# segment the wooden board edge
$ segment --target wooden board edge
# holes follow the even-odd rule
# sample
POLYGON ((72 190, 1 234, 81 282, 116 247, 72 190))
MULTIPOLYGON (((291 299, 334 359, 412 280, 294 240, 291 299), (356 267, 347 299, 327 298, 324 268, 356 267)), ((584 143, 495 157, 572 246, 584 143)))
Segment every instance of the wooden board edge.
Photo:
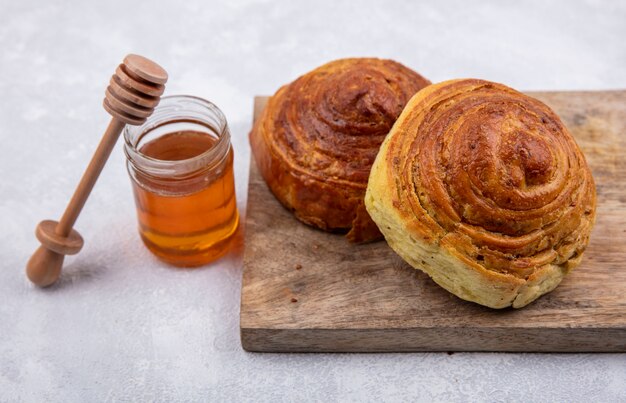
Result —
MULTIPOLYGON (((553 93, 558 94, 563 94, 600 93, 611 93, 615 95, 626 92, 626 88, 622 89, 594 90, 568 90, 560 91, 550 90, 546 90, 520 91, 523 93, 530 96, 540 96, 553 93)), ((265 95, 254 95, 253 116, 253 123, 256 121, 265 107, 270 97, 271 96, 265 95)))
POLYGON ((372 353, 379 352, 440 352, 444 351, 473 352, 523 352, 554 353, 626 353, 626 328, 614 329, 582 328, 568 330, 564 337, 562 328, 549 329, 525 328, 508 329, 500 328, 483 328, 479 329, 461 328, 379 329, 263 329, 241 327, 241 341, 243 349, 250 352, 315 352, 319 353, 330 352, 372 353))
POLYGON ((263 111, 269 99, 269 96, 255 96, 254 98, 253 115, 253 125, 259 117, 263 111))

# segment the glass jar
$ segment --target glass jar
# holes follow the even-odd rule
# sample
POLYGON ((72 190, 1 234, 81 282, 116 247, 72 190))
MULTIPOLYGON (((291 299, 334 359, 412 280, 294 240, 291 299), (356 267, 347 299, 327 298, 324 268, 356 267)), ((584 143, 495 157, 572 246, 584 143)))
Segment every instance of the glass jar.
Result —
POLYGON ((230 242, 238 227, 239 219, 236 203, 233 169, 233 153, 228 126, 224 114, 211 102, 192 96, 164 96, 155 111, 142 126, 127 125, 124 131, 125 144, 124 148, 136 203, 141 238, 150 251, 163 261, 178 266, 188 267, 201 265, 217 259, 229 249, 230 242))

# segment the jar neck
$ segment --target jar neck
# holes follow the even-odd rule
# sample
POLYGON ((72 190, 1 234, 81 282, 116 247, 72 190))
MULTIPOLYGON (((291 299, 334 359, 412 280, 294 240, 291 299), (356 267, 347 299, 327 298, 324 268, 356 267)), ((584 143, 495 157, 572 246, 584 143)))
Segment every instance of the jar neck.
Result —
POLYGON ((231 150, 230 133, 224 115, 214 104, 200 98, 189 96, 170 96, 162 98, 159 105, 149 119, 143 124, 139 126, 126 126, 124 132, 124 149, 127 159, 129 169, 134 170, 143 176, 166 179, 183 179, 200 175, 204 173, 222 169, 231 150), (216 139, 212 147, 200 154, 191 158, 182 160, 163 160, 151 157, 141 152, 141 146, 166 134, 181 131, 192 131, 204 133, 216 139))

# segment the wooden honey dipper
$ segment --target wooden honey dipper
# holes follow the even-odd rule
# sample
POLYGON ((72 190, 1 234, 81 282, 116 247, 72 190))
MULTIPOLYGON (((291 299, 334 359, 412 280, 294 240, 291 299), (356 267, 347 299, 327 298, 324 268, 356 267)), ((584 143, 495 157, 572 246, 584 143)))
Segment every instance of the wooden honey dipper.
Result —
POLYGON ((164 90, 168 75, 162 67, 148 59, 134 54, 129 54, 117 68, 106 91, 103 103, 104 109, 113 116, 60 221, 45 220, 39 223, 36 229, 36 236, 41 244, 27 263, 26 274, 33 283, 42 287, 52 285, 59 277, 65 255, 77 254, 83 246, 83 240, 80 234, 72 228, 81 211, 121 132, 126 124, 139 125, 145 122, 159 102, 164 90))

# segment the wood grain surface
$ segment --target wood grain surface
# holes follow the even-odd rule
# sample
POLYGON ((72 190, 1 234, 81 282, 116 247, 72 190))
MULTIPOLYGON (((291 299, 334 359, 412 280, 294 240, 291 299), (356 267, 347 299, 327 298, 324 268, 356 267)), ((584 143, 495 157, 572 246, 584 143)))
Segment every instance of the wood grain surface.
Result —
MULTIPOLYGON (((243 348, 249 351, 280 352, 475 351, 594 352, 626 352, 626 162, 626 91, 598 91, 594 92, 538 92, 529 94, 544 101, 558 113, 583 150, 596 180, 598 198, 597 219, 583 263, 564 279, 558 288, 522 309, 493 310, 458 298, 438 286, 425 274, 408 266, 383 242, 360 245, 349 244, 342 235, 329 234, 301 224, 274 198, 251 160, 246 225, 243 281, 241 299, 241 337, 243 348)), ((255 119, 265 105, 266 97, 256 97, 255 102, 255 119)))

